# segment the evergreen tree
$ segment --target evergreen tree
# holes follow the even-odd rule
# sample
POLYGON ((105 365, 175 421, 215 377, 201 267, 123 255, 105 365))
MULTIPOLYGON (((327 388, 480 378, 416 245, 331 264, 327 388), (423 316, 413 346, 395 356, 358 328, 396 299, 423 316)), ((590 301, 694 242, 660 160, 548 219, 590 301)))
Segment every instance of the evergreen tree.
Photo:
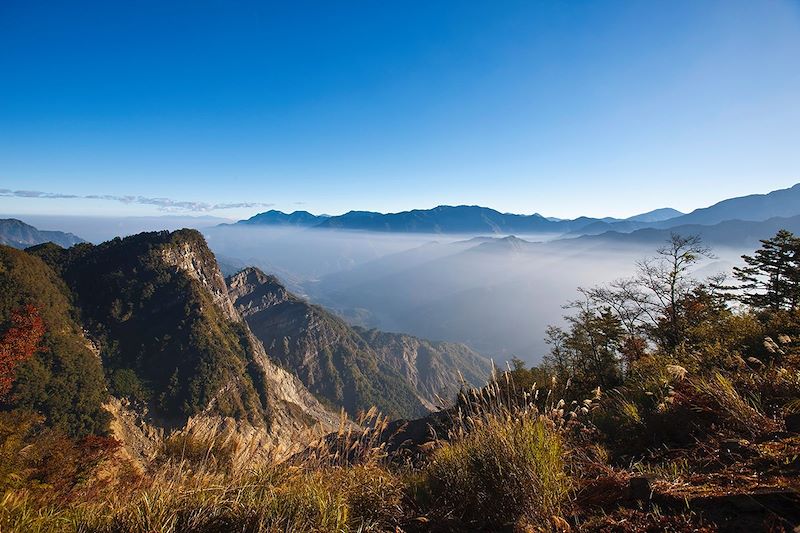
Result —
POLYGON ((734 268, 734 275, 741 284, 736 288, 740 291, 739 300, 757 309, 776 311, 784 310, 795 311, 800 303, 800 239, 787 230, 780 230, 775 236, 769 239, 761 240, 762 247, 751 256, 747 255, 741 256, 747 266, 734 268))

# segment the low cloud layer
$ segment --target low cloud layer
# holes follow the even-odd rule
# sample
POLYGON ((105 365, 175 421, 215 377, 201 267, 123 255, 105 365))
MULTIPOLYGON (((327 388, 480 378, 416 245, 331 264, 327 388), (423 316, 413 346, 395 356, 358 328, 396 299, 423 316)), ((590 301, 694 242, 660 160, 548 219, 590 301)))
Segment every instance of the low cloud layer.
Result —
POLYGON ((275 204, 256 202, 222 203, 213 203, 190 201, 184 201, 167 198, 136 196, 102 195, 78 195, 25 190, 0 189, 0 197, 36 198, 51 199, 85 199, 114 201, 126 204, 155 205, 160 211, 175 212, 208 212, 220 210, 242 208, 266 208, 271 207, 275 204))

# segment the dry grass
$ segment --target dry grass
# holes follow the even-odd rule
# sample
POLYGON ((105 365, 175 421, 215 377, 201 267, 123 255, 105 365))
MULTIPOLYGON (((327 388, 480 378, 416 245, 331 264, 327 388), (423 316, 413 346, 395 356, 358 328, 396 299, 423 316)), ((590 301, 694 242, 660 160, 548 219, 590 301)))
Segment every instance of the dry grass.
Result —
POLYGON ((552 523, 553 517, 559 517, 570 493, 570 482, 565 472, 562 439, 549 422, 534 413, 522 413, 517 415, 500 416, 489 414, 480 419, 470 421, 471 429, 461 437, 441 447, 434 453, 422 479, 425 495, 433 514, 450 517, 458 523, 485 528, 496 528, 520 522, 545 528, 552 523))
POLYGON ((729 430, 743 436, 754 437, 767 432, 776 431, 779 427, 774 420, 766 416, 758 409, 755 401, 747 401, 736 389, 730 379, 724 376, 719 371, 713 371, 709 377, 694 377, 688 381, 693 393, 689 399, 694 409, 713 415, 718 418, 720 424, 729 430))
MULTIPOLYGON (((436 444, 427 465, 416 468, 391 461, 386 451, 388 420, 372 410, 359 419, 359 429, 343 417, 339 432, 308 447, 306 451, 282 463, 254 463, 241 460, 243 444, 231 433, 176 432, 165 439, 160 456, 150 466, 142 483, 107 493, 101 498, 80 500, 67 504, 41 503, 24 490, 7 490, 0 511, 0 532, 63 531, 94 533, 206 532, 331 531, 392 531, 404 524, 451 523, 454 518, 487 526, 513 522, 548 527, 562 512, 571 490, 565 468, 563 439, 559 431, 566 419, 562 402, 544 411, 534 405, 538 394, 523 395, 529 402, 514 405, 497 384, 462 399, 461 408, 452 418, 452 432, 436 444)), ((81 482, 88 488, 109 481, 95 476, 81 482)))
MULTIPOLYGON (((3 470, 5 492, 0 503, 0 533, 34 532, 122 533, 181 532, 360 531, 500 529, 535 531, 566 529, 568 524, 604 529, 629 518, 618 504, 626 498, 628 480, 635 475, 653 478, 667 484, 694 483, 693 461, 674 460, 665 452, 613 469, 592 422, 605 418, 615 423, 608 428, 633 441, 634 432, 652 431, 665 422, 689 415, 719 424, 734 434, 747 436, 765 433, 775 424, 738 392, 733 380, 716 371, 702 376, 668 369, 648 379, 665 392, 658 398, 646 394, 598 393, 596 398, 565 402, 540 389, 518 390, 510 373, 498 374, 488 387, 463 393, 446 424, 450 429, 428 445, 422 463, 402 463, 386 451, 390 421, 371 409, 354 424, 343 417, 338 431, 284 462, 256 461, 249 444, 226 430, 176 432, 165 439, 159 456, 139 481, 124 483, 125 469, 111 459, 87 473, 76 469, 68 484, 70 497, 62 502, 40 496, 51 489, 16 480, 17 466, 3 470), (614 520, 585 521, 606 510, 616 514, 614 520)), ((30 424, 8 419, 0 453, 10 459, 24 452, 36 457, 26 436, 32 430, 30 424), (18 425, 22 435, 17 436, 11 421, 18 425)), ((663 517, 651 514, 635 516, 643 522, 629 529, 655 525, 694 524, 694 518, 663 517)), ((794 467, 777 465, 782 476, 794 467)))
POLYGON ((484 389, 463 394, 446 441, 440 442, 416 481, 416 498, 434 521, 455 523, 461 527, 494 529, 513 526, 527 528, 550 528, 563 521, 561 516, 567 509, 571 492, 571 483, 567 471, 564 430, 569 420, 578 416, 582 406, 574 405, 570 412, 562 401, 551 403, 549 395, 534 388, 524 391, 517 390, 509 373, 505 373, 484 389))

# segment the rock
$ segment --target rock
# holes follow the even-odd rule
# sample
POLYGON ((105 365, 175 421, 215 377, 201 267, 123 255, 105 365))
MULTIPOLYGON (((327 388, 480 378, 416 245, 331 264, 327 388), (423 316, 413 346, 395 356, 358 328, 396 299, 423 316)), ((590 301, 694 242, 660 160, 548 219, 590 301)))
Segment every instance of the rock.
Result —
POLYGON ((435 410, 443 403, 456 397, 463 377, 469 386, 479 386, 485 383, 491 367, 490 363, 464 345, 428 341, 407 335, 354 328, 340 317, 291 293, 273 276, 268 275, 253 267, 248 267, 227 279, 229 295, 235 307, 264 346, 271 359, 298 376, 311 391, 334 405, 342 406, 350 413, 366 411, 375 405, 383 414, 396 418, 414 418, 435 410))

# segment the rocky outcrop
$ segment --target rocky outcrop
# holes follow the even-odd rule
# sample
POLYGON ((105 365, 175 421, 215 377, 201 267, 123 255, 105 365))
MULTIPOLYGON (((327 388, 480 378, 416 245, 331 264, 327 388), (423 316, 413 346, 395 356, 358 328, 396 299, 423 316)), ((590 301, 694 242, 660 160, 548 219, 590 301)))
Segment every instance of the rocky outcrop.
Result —
POLYGON ((491 362, 463 344, 430 341, 409 335, 355 328, 381 359, 400 373, 416 390, 420 398, 431 410, 443 407, 454 402, 461 387, 479 387, 485 384, 491 372, 491 362))
POLYGON ((207 247, 203 239, 202 243, 197 242, 196 236, 187 232, 187 237, 169 246, 163 248, 162 254, 165 263, 171 265, 187 274, 198 282, 211 295, 214 302, 229 320, 237 321, 242 319, 234 309, 227 292, 226 284, 213 255, 207 247))
POLYGON ((279 454, 295 451, 296 446, 336 428, 338 417, 321 405, 297 378, 270 360, 261 342, 252 332, 232 303, 225 280, 204 241, 199 243, 191 239, 163 249, 163 254, 166 262, 181 270, 200 283, 226 317, 242 324, 249 353, 262 378, 259 394, 268 412, 269 422, 268 430, 260 429, 231 417, 214 416, 210 409, 204 415, 191 418, 187 424, 187 430, 196 431, 201 427, 206 431, 213 429, 228 432, 233 431, 246 440, 249 446, 279 454))
POLYGON ((261 340, 269 356, 283 367, 297 375, 306 387, 320 399, 333 406, 342 407, 352 415, 374 406, 387 415, 397 417, 411 417, 423 414, 427 411, 413 389, 400 374, 380 360, 365 341, 344 321, 321 308, 310 304, 286 290, 276 279, 254 268, 248 268, 227 279, 230 294, 237 310, 245 319, 255 335, 261 340))
POLYGON ((261 340, 270 356, 299 377, 309 390, 329 403, 344 407, 350 414, 376 406, 387 415, 404 418, 419 416, 437 407, 437 397, 453 397, 461 384, 460 369, 471 386, 483 384, 489 369, 488 362, 464 346, 444 343, 433 343, 409 336, 370 331, 357 330, 321 307, 313 305, 289 292, 274 276, 267 275, 255 268, 248 268, 227 279, 228 289, 236 309, 245 319, 256 336, 261 340))
POLYGON ((276 277, 265 274, 257 268, 246 268, 227 279, 228 293, 232 301, 236 302, 236 310, 245 318, 255 315, 272 307, 288 301, 297 299, 283 287, 276 277))

